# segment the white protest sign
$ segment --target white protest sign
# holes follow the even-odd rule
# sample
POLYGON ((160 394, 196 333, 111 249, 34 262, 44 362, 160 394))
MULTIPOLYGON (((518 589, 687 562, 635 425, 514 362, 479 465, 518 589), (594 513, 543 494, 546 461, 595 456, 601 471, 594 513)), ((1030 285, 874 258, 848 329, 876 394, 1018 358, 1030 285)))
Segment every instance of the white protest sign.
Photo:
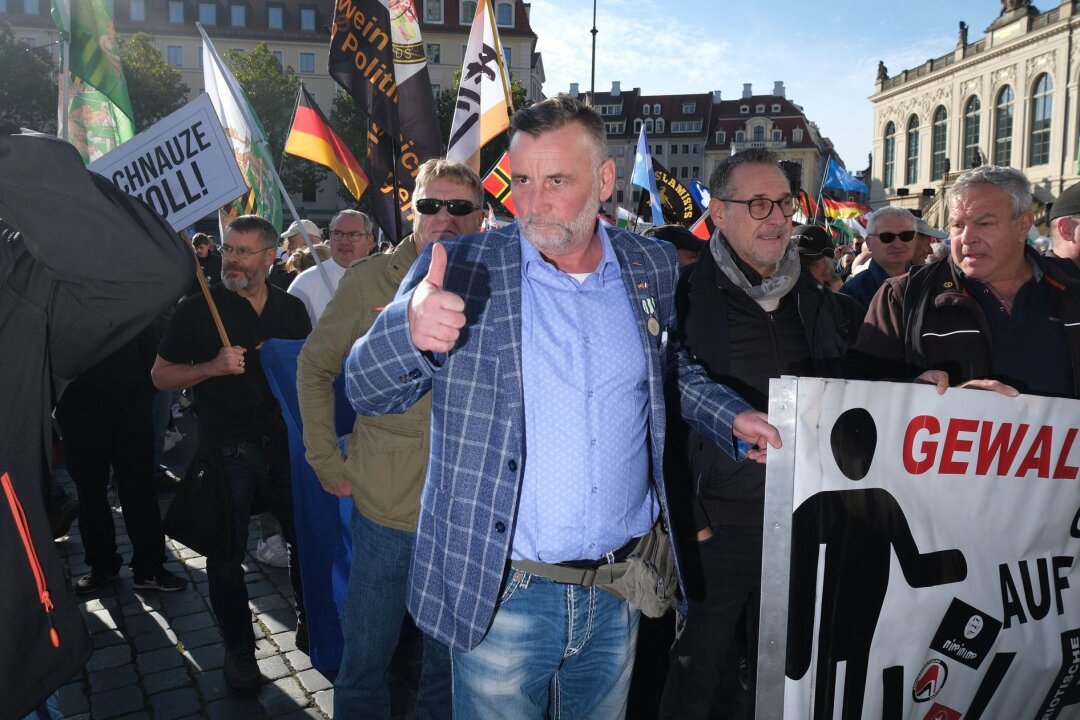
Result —
POLYGON ((769 688, 759 686, 758 717, 942 720, 1014 719, 1059 720, 1080 718, 1080 428, 1080 401, 1029 396, 1011 398, 988 391, 949 389, 943 396, 925 385, 783 378, 770 386, 770 420, 782 429, 784 448, 769 453, 763 582, 761 674, 769 688), (791 556, 782 559, 772 552, 781 513, 786 515, 791 556), (783 568, 787 587, 771 586, 783 568), (776 623, 776 610, 785 605, 786 623, 776 623), (774 703, 782 696, 782 714, 774 703))
POLYGON ((247 188, 230 144, 214 111, 208 96, 204 94, 87 166, 113 183, 117 188, 146 202, 176 230, 187 227, 197 220, 217 210, 246 192, 247 188))

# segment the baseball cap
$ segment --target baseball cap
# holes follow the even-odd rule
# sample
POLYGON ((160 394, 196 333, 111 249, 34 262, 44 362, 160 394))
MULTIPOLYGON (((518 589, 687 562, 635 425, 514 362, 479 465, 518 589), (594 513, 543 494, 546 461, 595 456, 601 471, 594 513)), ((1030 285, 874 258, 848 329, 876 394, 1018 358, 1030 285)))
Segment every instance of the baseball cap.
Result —
POLYGON ((285 239, 302 232, 317 239, 321 239, 322 235, 320 228, 313 222, 307 219, 303 219, 298 221, 294 221, 285 232, 280 235, 280 239, 285 239))
POLYGON ((829 234, 823 227, 815 225, 800 225, 793 228, 792 238, 798 246, 800 255, 808 259, 814 259, 824 257, 833 257, 834 248, 829 234))

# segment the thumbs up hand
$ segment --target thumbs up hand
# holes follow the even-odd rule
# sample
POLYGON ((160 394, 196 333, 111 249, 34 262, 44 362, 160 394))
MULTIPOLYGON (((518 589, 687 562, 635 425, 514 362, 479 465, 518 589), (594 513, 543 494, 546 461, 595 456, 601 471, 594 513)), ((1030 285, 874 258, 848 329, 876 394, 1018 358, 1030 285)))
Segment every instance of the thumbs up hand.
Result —
POLYGON ((447 262, 446 250, 438 242, 432 245, 431 261, 427 274, 414 291, 409 304, 408 317, 411 339, 416 348, 422 352, 432 352, 447 353, 453 348, 466 322, 464 311, 465 305, 461 297, 442 288, 447 262))

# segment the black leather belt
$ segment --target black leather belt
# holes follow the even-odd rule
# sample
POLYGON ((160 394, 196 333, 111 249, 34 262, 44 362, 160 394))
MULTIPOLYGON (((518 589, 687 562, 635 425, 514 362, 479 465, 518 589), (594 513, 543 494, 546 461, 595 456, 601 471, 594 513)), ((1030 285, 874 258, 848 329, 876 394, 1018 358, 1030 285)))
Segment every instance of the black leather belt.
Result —
POLYGON ((566 561, 557 563, 558 566, 576 569, 593 570, 597 569, 605 565, 617 563, 621 562, 627 559, 633 551, 641 538, 632 538, 623 546, 611 552, 605 554, 598 559, 590 560, 582 560, 566 561))

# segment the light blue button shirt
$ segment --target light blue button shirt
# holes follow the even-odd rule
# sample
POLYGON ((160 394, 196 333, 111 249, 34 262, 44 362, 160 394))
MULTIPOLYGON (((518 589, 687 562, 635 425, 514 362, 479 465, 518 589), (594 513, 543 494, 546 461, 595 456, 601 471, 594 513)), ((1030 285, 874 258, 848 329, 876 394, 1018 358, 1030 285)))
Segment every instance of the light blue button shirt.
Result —
POLYGON ((631 302, 611 242, 601 227, 603 255, 598 267, 581 283, 544 260, 538 251, 521 235, 522 273, 522 361, 526 446, 522 485, 510 557, 549 563, 595 559, 650 531, 659 507, 649 481, 648 420, 649 393, 645 353, 631 302))

